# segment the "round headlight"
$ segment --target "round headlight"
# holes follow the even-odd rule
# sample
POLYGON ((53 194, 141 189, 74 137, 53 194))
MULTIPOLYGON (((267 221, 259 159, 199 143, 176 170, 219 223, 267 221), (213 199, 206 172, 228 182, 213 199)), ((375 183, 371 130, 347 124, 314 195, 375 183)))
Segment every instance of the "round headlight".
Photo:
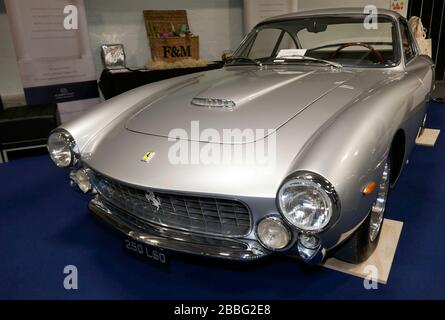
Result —
POLYGON ((49 154, 51 158, 57 166, 65 168, 74 165, 77 160, 76 157, 76 152, 75 150, 76 146, 74 140, 71 135, 67 132, 63 131, 56 131, 49 136, 48 141, 47 147, 49 154))
POLYGON ((306 174, 292 178, 283 184, 278 193, 278 203, 280 211, 288 222, 303 231, 318 232, 327 226, 332 217, 334 204, 331 195, 334 191, 328 182, 320 177, 310 174, 306 174))
POLYGON ((279 250, 284 248, 288 245, 291 240, 291 233, 283 222, 277 217, 268 217, 261 220, 257 226, 257 235, 262 245, 268 249, 273 250, 279 250))

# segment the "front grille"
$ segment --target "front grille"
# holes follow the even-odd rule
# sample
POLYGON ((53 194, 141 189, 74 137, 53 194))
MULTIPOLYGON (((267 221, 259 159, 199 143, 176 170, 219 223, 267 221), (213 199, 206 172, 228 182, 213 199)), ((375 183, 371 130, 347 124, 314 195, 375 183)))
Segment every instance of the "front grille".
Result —
POLYGON ((159 192, 154 192, 131 187, 111 179, 96 175, 96 178, 94 183, 97 190, 105 199, 117 207, 146 221, 168 227, 179 228, 184 230, 212 234, 230 236, 239 236, 246 235, 249 231, 251 227, 250 213, 246 205, 238 201, 210 197, 190 196, 181 195, 159 192))

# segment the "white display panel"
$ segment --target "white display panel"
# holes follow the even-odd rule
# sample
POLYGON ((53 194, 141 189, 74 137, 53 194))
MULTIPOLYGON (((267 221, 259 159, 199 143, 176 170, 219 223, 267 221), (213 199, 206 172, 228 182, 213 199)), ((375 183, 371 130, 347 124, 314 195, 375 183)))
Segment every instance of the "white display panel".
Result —
POLYGON ((72 101, 80 101, 76 104, 76 111, 70 110, 66 107, 60 108, 62 121, 65 117, 65 113, 79 112, 83 100, 89 100, 86 106, 91 106, 91 98, 96 103, 100 102, 97 86, 95 69, 90 49, 85 11, 83 0, 24 0, 18 1, 6 0, 5 4, 11 28, 11 32, 27 103, 31 104, 50 103, 55 102, 61 106, 65 104, 72 105, 72 101), (67 29, 64 21, 68 14, 64 10, 67 5, 74 5, 78 12, 72 19, 76 19, 77 29, 67 29))

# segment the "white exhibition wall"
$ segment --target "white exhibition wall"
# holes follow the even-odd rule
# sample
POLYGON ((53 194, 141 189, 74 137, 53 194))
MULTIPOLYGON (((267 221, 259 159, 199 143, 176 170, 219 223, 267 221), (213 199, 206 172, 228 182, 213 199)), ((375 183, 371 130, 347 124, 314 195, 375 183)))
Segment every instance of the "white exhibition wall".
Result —
MULTIPOLYGON (((99 46, 104 43, 123 43, 126 48, 128 66, 141 66, 151 57, 143 19, 142 10, 147 9, 187 9, 191 30, 200 36, 200 53, 203 58, 209 60, 219 60, 223 50, 233 49, 238 45, 244 34, 243 25, 243 0, 195 0, 191 1, 177 0, 85 0, 90 39, 97 74, 99 76, 102 69, 99 46)), ((6 104, 10 104, 11 98, 21 97, 23 92, 3 0, 0 1, 0 94, 8 100, 6 104)), ((292 7, 301 10, 315 9, 320 8, 362 6, 373 4, 380 8, 389 8, 390 0, 291 0, 293 3, 292 7)))
MULTIPOLYGON (((100 45, 104 43, 123 43, 126 50, 128 66, 142 66, 150 56, 150 51, 142 13, 143 9, 187 9, 191 31, 200 36, 200 51, 203 58, 209 60, 219 60, 223 51, 229 49, 234 49, 239 43, 243 35, 242 0, 195 0, 191 1, 175 0, 85 0, 90 39, 98 78, 102 69, 102 65, 100 57, 100 45)), ((11 106, 11 98, 24 102, 22 86, 11 37, 10 30, 3 0, 0 0, 0 95, 6 99, 6 104, 11 106)))
POLYGON ((0 3, 0 94, 3 98, 6 95, 9 100, 18 99, 18 103, 9 103, 12 104, 20 104, 20 101, 24 101, 22 85, 20 78, 19 71, 14 49, 9 25, 3 0, 1 0, 0 3))

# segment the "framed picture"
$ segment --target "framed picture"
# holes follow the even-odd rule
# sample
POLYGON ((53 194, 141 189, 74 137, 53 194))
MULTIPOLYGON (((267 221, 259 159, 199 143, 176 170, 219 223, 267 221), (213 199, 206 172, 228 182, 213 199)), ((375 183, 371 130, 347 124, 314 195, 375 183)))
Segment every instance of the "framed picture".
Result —
POLYGON ((125 53, 124 48, 122 44, 105 44, 101 46, 101 55, 103 64, 105 68, 109 69, 126 68, 125 58, 125 53))

